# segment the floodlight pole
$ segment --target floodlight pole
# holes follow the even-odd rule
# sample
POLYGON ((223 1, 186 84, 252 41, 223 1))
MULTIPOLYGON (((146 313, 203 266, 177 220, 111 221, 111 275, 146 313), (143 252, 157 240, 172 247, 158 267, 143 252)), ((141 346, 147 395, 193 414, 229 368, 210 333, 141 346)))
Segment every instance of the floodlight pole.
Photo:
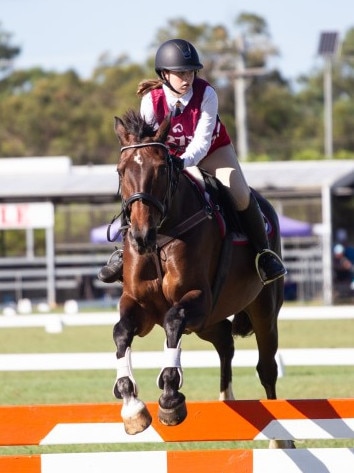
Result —
POLYGON ((267 75, 267 71, 264 67, 256 68, 246 68, 245 63, 245 58, 246 50, 244 37, 241 35, 236 38, 235 42, 237 49, 235 62, 234 83, 235 105, 235 119, 237 135, 237 153, 240 161, 247 161, 249 152, 248 141, 247 112, 246 93, 247 81, 251 77, 267 75))
POLYGON ((220 77, 227 77, 233 80, 234 85, 235 107, 235 115, 237 151, 238 157, 240 161, 246 161, 248 157, 248 140, 247 117, 247 111, 246 94, 247 82, 250 77, 267 75, 267 70, 262 67, 248 68, 245 64, 245 57, 246 51, 244 38, 241 34, 235 40, 234 46, 236 46, 236 56, 233 70, 228 69, 224 70, 219 65, 219 69, 217 72, 220 77))
POLYGON ((324 81, 324 137, 325 142, 324 144, 325 156, 328 160, 333 158, 333 134, 332 111, 332 58, 329 56, 325 56, 324 81))
POLYGON ((235 118, 237 133, 237 150, 238 158, 242 161, 246 161, 248 157, 248 147, 247 124, 246 90, 245 83, 245 65, 244 58, 245 50, 243 37, 239 36, 236 40, 238 51, 236 55, 236 64, 235 62, 236 76, 234 82, 234 90, 236 102, 235 113, 235 118))
POLYGON ((324 61, 324 154, 327 159, 333 159, 333 134, 332 111, 332 62, 336 55, 338 50, 338 33, 331 31, 321 33, 319 46, 318 49, 318 54, 323 57, 324 61))

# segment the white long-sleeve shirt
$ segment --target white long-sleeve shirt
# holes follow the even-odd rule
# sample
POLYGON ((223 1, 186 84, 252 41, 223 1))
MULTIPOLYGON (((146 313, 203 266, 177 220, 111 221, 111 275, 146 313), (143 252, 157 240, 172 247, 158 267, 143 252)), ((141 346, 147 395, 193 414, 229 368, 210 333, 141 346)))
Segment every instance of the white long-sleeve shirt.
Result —
MULTIPOLYGON (((201 106, 201 114, 193 137, 185 151, 180 157, 184 162, 185 167, 197 165, 207 154, 211 145, 212 136, 216 123, 218 111, 218 98, 214 89, 208 85, 205 90, 201 106)), ((163 89, 169 109, 173 112, 177 99, 182 103, 181 110, 182 112, 191 99, 193 94, 193 89, 191 89, 184 95, 180 97, 175 97, 167 86, 163 84, 163 89)), ((151 93, 144 95, 141 101, 140 113, 147 123, 152 123, 156 119, 155 116, 151 93)))

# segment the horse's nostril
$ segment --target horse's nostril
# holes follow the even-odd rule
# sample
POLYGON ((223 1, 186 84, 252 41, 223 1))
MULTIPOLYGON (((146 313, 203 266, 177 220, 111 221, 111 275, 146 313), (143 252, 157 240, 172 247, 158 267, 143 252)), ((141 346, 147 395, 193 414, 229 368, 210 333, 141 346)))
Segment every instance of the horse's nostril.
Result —
POLYGON ((136 248, 139 254, 149 253, 155 250, 156 244, 156 239, 157 233, 156 229, 153 228, 146 231, 143 231, 135 229, 130 232, 130 238, 133 244, 136 248))

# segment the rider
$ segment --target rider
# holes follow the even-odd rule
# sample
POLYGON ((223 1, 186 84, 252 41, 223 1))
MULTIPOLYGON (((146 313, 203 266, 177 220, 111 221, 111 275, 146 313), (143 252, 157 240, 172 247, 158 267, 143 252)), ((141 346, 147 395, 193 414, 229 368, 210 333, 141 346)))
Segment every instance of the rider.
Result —
MULTIPOLYGON (((196 50, 192 44, 182 39, 173 39, 163 43, 157 51, 155 59, 155 70, 160 79, 156 80, 145 80, 139 84, 137 94, 142 97, 140 112, 147 123, 156 123, 156 128, 168 113, 172 112, 171 127, 166 143, 171 153, 183 160, 184 168, 197 165, 218 178, 231 192, 243 229, 246 233, 256 254, 255 263, 258 274, 263 284, 267 284, 285 275, 286 271, 279 256, 270 249, 262 214, 255 198, 251 192, 240 167, 235 151, 228 134, 218 115, 218 99, 214 88, 207 82, 197 76, 198 71, 203 68, 196 50)), ((121 257, 102 268, 98 276, 103 282, 111 282, 122 279, 122 259, 121 257)))

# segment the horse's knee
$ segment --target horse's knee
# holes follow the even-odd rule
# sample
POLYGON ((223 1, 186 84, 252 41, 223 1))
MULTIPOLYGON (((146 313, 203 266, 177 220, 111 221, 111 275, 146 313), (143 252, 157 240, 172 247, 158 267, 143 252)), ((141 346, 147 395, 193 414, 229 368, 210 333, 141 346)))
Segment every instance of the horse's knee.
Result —
POLYGON ((183 333, 186 324, 185 315, 185 311, 182 307, 174 306, 167 312, 165 316, 163 325, 166 335, 167 347, 176 347, 183 333))
POLYGON ((116 323, 113 329, 113 339, 117 348, 116 355, 118 359, 125 356, 126 349, 131 346, 134 336, 135 326, 129 318, 130 317, 125 317, 120 319, 119 323, 116 323))
POLYGON ((203 291, 198 291, 199 295, 198 296, 189 294, 185 295, 178 304, 174 305, 165 315, 163 324, 167 337, 170 337, 176 343, 185 330, 192 332, 199 332, 202 330, 205 323, 205 315, 210 311, 210 305, 206 304, 205 295, 203 291))

